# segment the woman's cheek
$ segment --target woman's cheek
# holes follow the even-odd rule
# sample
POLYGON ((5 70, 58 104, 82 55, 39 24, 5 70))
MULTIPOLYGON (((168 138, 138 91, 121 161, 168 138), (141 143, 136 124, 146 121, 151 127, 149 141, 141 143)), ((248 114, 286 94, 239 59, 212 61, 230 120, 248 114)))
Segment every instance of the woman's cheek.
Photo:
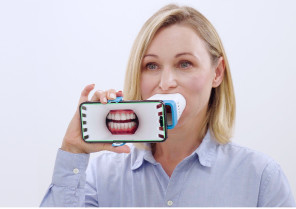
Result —
POLYGON ((205 87, 207 87, 207 82, 208 82, 205 76, 192 76, 190 80, 186 82, 186 83, 188 87, 188 89, 190 89, 195 93, 197 93, 202 92, 205 87))
POLYGON ((148 98, 152 91, 153 87, 152 88, 153 80, 148 78, 150 77, 149 76, 143 75, 142 74, 140 83, 141 93, 142 99, 144 100, 148 98))
POLYGON ((186 89, 184 93, 186 92, 186 96, 188 100, 188 107, 186 112, 188 111, 193 112, 197 111, 198 112, 206 106, 210 95, 211 89, 211 83, 209 77, 204 75, 195 75, 197 76, 192 76, 190 80, 189 78, 186 83, 186 89))

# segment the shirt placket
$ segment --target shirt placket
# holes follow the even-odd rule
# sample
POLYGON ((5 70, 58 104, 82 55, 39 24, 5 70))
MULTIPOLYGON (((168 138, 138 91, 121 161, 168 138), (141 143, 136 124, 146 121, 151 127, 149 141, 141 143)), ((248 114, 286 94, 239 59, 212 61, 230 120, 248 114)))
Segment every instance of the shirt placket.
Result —
POLYGON ((191 157, 187 158, 177 165, 177 166, 173 172, 168 184, 164 200, 164 205, 167 207, 178 207, 179 205, 179 200, 185 180, 187 175, 190 171, 190 169, 193 164, 192 160, 193 156, 189 156, 191 157))

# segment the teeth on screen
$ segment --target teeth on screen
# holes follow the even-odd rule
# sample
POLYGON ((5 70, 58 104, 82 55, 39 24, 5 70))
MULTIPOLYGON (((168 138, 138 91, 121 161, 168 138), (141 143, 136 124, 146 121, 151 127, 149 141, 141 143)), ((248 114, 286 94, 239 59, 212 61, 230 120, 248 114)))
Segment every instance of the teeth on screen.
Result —
POLYGON ((109 121, 108 126, 110 129, 119 130, 127 130, 135 127, 136 125, 136 123, 134 122, 118 123, 114 122, 110 122, 109 121))
POLYGON ((122 121, 127 120, 136 119, 136 118, 135 114, 128 114, 124 113, 118 114, 120 113, 113 114, 111 113, 107 115, 107 119, 112 120, 124 120, 122 121))
POLYGON ((137 129, 139 123, 136 114, 131 110, 111 110, 107 116, 107 127, 112 134, 134 134, 137 129))
POLYGON ((121 116, 120 120, 121 119, 122 120, 126 120, 127 118, 126 114, 122 113, 121 116))

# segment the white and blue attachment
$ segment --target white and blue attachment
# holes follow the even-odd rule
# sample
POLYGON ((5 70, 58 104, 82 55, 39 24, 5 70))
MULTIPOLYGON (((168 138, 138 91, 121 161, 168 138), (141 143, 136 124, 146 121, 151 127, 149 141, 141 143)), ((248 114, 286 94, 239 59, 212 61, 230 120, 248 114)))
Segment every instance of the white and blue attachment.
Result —
POLYGON ((150 100, 162 100, 165 104, 166 108, 167 128, 168 129, 173 129, 177 124, 180 117, 186 106, 186 101, 184 97, 179 93, 176 93, 172 94, 157 94, 147 99, 150 100))

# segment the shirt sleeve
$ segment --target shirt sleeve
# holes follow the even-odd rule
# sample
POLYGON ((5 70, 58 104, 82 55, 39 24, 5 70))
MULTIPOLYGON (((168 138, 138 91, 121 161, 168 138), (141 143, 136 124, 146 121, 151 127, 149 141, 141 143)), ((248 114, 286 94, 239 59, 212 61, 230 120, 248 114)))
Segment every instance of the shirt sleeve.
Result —
POLYGON ((258 204, 259 207, 294 207, 296 206, 294 198, 290 187, 287 179, 285 175, 280 167, 277 163, 273 161, 268 164, 264 170, 262 176, 261 184, 260 188, 258 204))
POLYGON ((75 154, 64 151, 59 148, 57 155, 51 184, 40 206, 43 207, 51 207, 55 206, 64 207, 78 207, 76 206, 85 207, 85 196, 86 174, 86 169, 88 164, 89 158, 89 154, 75 154))

